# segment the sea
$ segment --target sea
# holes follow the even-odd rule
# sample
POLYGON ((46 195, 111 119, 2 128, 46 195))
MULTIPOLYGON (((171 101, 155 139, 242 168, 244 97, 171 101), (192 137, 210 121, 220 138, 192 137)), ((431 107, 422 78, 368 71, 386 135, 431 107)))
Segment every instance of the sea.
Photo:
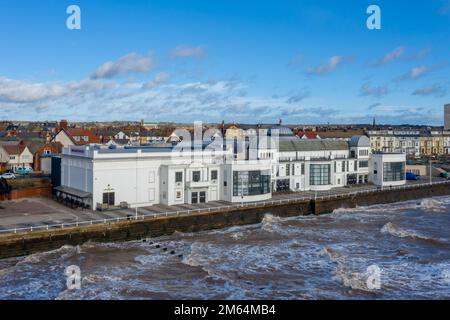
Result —
POLYGON ((89 242, 79 246, 64 246, 56 250, 15 258, 0 260, 0 299, 250 299, 450 299, 450 197, 438 197, 420 200, 337 210, 327 215, 280 218, 267 213, 261 223, 218 230, 190 233, 176 232, 169 236, 127 242, 105 243, 89 242))

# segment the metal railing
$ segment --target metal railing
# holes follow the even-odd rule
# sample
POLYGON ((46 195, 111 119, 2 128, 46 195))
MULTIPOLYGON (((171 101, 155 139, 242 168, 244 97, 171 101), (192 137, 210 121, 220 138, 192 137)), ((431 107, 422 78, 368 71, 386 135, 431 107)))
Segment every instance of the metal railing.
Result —
POLYGON ((7 229, 0 230, 0 234, 12 233, 11 234, 51 230, 79 227, 85 225, 109 225, 125 221, 135 221, 153 219, 164 217, 188 216, 192 214, 211 213, 215 213, 230 210, 236 210, 242 208, 276 206, 304 201, 334 199, 380 192, 388 190, 403 190, 419 188, 434 185, 450 184, 450 180, 434 182, 407 184, 407 185, 387 187, 374 187, 369 189, 341 192, 335 192, 338 190, 324 191, 317 191, 329 194, 317 194, 305 196, 255 202, 241 203, 220 206, 161 212, 133 215, 129 214, 128 216, 124 217, 109 218, 90 220, 77 221, 68 223, 53 224, 7 229))

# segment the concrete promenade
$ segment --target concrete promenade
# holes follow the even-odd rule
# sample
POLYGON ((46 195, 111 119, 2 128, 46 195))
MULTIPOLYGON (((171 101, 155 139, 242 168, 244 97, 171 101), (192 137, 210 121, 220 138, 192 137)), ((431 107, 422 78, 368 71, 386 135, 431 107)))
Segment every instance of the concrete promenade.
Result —
MULTIPOLYGON (((158 205, 135 209, 117 209, 106 211, 84 211, 71 209, 48 198, 32 198, 21 200, 0 202, 0 234, 56 229, 93 224, 102 224, 127 220, 136 220, 168 216, 176 216, 219 211, 224 210, 263 206, 269 204, 284 204, 317 199, 325 200, 343 196, 372 193, 380 189, 372 185, 355 185, 351 187, 336 188, 332 190, 319 192, 309 191, 274 194, 271 200, 258 202, 240 204, 217 201, 193 205, 186 204, 174 206, 158 205)), ((404 186, 393 188, 407 190, 415 185, 430 185, 428 178, 416 181, 410 181, 404 186)), ((433 184, 445 183, 445 179, 433 178, 433 184)), ((382 190, 389 190, 389 187, 382 190)))

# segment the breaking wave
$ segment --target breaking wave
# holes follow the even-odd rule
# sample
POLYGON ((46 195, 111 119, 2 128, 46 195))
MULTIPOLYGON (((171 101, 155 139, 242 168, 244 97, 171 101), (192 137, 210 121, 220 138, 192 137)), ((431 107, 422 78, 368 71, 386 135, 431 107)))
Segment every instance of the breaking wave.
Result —
POLYGON ((426 212, 446 212, 447 210, 443 202, 436 199, 430 198, 426 199, 423 199, 420 203, 420 207, 426 212))
POLYGON ((193 233, 176 232, 172 235, 139 241, 108 243, 89 242, 78 247, 64 246, 56 250, 0 261, 0 299, 230 299, 334 299, 347 298, 366 299, 381 298, 386 299, 449 298, 450 260, 448 230, 450 223, 450 214, 426 214, 450 209, 450 197, 445 197, 366 207, 337 209, 332 215, 284 218, 267 213, 259 224, 193 233), (65 267, 72 264, 79 265, 82 275, 82 290, 66 290, 65 267), (369 289, 369 265, 379 266, 382 271, 381 290, 369 289))
POLYGON ((368 292, 372 292, 375 290, 369 288, 367 284, 368 275, 365 271, 365 273, 356 272, 352 271, 340 264, 336 267, 335 272, 336 276, 342 281, 343 285, 350 288, 354 290, 359 290, 368 292))
POLYGON ((423 240, 428 241, 435 243, 440 243, 440 241, 436 239, 430 238, 419 234, 411 230, 401 228, 395 224, 391 222, 387 222, 381 229, 380 232, 386 234, 390 234, 390 235, 402 238, 407 238, 423 240))

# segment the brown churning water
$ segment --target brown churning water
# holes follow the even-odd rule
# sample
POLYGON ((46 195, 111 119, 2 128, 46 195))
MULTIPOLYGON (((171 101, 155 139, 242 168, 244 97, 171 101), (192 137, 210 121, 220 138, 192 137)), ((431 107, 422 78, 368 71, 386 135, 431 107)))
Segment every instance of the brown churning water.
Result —
POLYGON ((0 260, 0 299, 292 299, 387 299, 428 298, 435 299, 450 298, 450 196, 394 204, 338 210, 329 215, 281 219, 267 214, 261 224, 197 233, 176 233, 170 236, 144 241, 102 244, 88 243, 78 247, 65 246, 57 250, 19 258, 0 260), (76 264, 81 270, 81 290, 68 290, 66 284, 65 267, 76 264), (370 286, 374 265, 378 271, 379 289, 370 286))

